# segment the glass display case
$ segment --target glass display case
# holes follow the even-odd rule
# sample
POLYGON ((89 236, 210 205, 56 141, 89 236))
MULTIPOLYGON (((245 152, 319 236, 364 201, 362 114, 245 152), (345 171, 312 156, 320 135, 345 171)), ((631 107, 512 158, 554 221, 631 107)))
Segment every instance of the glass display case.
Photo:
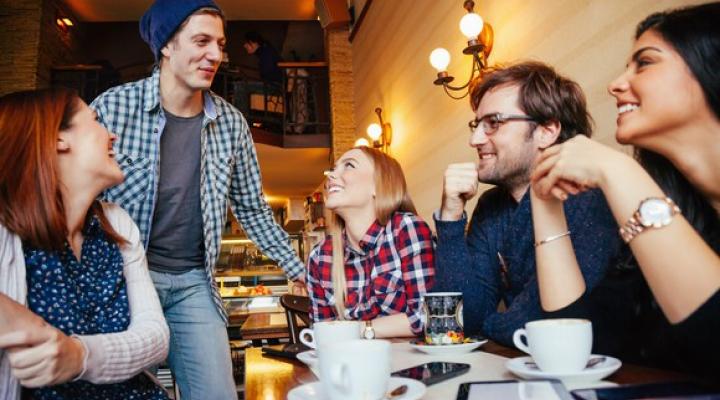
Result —
MULTIPOLYGON (((289 284, 284 270, 259 250, 255 244, 243 235, 230 234, 223 237, 215 277, 229 317, 231 326, 240 326, 251 313, 272 312, 284 312, 279 303, 279 297, 288 292, 289 284)), ((304 261, 304 243, 302 234, 292 234, 290 237, 292 245, 300 258, 304 261)))

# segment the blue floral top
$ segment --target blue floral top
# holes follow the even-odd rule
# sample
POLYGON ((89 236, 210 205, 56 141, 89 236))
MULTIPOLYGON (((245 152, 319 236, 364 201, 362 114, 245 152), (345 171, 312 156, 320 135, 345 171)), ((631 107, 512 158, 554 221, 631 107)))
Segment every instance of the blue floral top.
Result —
MULTIPOLYGON (((52 325, 68 335, 87 335, 120 332, 129 328, 130 315, 126 284, 123 273, 123 259, 118 245, 105 235, 96 216, 91 216, 86 222, 80 260, 76 258, 70 246, 66 241, 63 251, 47 251, 23 244, 25 258, 29 308, 52 325)), ((76 381, 54 386, 36 389, 24 389, 23 398, 40 399, 167 399, 166 392, 142 373, 126 381, 110 384, 94 384, 84 381, 76 381)))

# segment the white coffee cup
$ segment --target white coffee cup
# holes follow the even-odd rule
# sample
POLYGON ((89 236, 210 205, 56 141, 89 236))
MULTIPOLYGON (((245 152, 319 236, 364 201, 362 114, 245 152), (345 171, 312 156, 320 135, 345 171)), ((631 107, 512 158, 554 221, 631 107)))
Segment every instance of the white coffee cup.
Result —
POLYGON ((325 399, 364 400, 377 400, 385 398, 388 387, 391 369, 391 351, 390 342, 383 340, 353 340, 340 343, 327 344, 319 356, 320 381, 325 399))
POLYGON ((593 337, 591 321, 582 319, 546 319, 533 321, 525 323, 525 328, 516 330, 513 336, 513 341, 516 347, 532 356, 533 360, 541 370, 550 373, 571 373, 583 370, 591 354, 593 337), (527 341, 527 345, 522 341, 523 337, 527 341))
POLYGON ((357 339, 361 339, 361 327, 359 321, 328 321, 324 322, 315 322, 312 329, 306 328, 301 331, 299 337, 301 342, 310 348, 317 349, 327 344, 357 339))

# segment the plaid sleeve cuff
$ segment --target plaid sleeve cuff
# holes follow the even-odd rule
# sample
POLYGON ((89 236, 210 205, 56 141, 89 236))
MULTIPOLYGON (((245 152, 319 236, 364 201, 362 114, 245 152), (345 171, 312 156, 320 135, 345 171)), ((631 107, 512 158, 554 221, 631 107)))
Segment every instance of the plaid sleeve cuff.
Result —
POLYGON ((293 281, 306 281, 305 267, 300 261, 300 260, 294 257, 283 266, 289 279, 293 281))
POLYGON ((420 303, 418 301, 417 304, 412 305, 408 305, 407 309, 406 314, 410 323, 410 327, 412 332, 416 335, 420 334, 424 331, 424 327, 422 321, 421 315, 421 311, 419 308, 420 303))

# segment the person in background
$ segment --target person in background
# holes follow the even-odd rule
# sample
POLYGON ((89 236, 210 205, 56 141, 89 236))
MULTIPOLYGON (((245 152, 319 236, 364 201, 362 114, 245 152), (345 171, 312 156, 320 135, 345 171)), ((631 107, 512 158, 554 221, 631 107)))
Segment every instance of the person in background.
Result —
POLYGON ((255 55, 258 59, 258 67, 259 75, 262 81, 279 85, 282 83, 283 75, 283 70, 278 66, 278 62, 283 61, 276 49, 271 45, 256 31, 250 31, 245 34, 245 41, 243 46, 247 53, 251 55, 255 55))
POLYGON ((126 175, 125 182, 106 191, 104 197, 124 207, 139 226, 142 243, 146 245, 149 266, 170 330, 169 364, 178 384, 183 400, 202 399, 234 399, 238 396, 233 378, 227 330, 227 316, 213 276, 229 206, 247 234, 265 254, 280 263, 296 290, 304 289, 304 266, 291 246, 286 232, 274 221, 271 210, 264 198, 256 152, 246 120, 232 105, 209 90, 220 63, 226 42, 223 13, 212 0, 155 0, 140 20, 140 34, 150 47, 158 63, 150 77, 110 89, 94 100, 91 105, 97 112, 99 121, 119 136, 114 145, 120 166, 126 175))
POLYGON ((8 94, 0 99, 0 399, 19 400, 22 384, 23 398, 38 399, 118 398, 167 399, 166 392, 141 371, 161 361, 167 356, 169 335, 157 295, 150 278, 138 228, 126 212, 116 205, 95 200, 103 190, 124 181, 112 147, 114 136, 97 122, 95 113, 71 90, 59 88, 8 94))
POLYGON ((416 211, 407 191, 404 175, 398 161, 380 151, 366 147, 356 147, 343 154, 327 175, 325 186, 325 206, 331 213, 329 235, 311 251, 308 261, 308 289, 311 300, 311 314, 313 321, 342 320, 364 320, 364 338, 397 337, 418 335, 422 330, 420 298, 432 287, 435 273, 432 235, 429 226, 416 215, 416 211))
POLYGON ((717 72, 720 64, 720 3, 716 2, 651 15, 638 25, 635 41, 627 68, 609 87, 610 94, 616 98, 618 110, 616 138, 620 143, 636 145, 636 158, 598 143, 579 137, 544 151, 533 174, 533 214, 536 241, 567 231, 562 202, 590 188, 602 190, 620 227, 619 232, 634 256, 629 261, 613 265, 600 285, 590 285, 580 272, 577 252, 566 238, 543 245, 537 252, 537 271, 542 305, 548 316, 590 318, 594 329, 594 351, 617 356, 630 362, 683 370, 718 378, 720 351, 712 344, 720 334, 720 141, 720 76, 717 72))
MULTIPOLYGON (((250 114, 250 98, 251 94, 256 94, 265 96, 266 100, 271 102, 279 96, 282 96, 284 71, 278 66, 278 62, 283 60, 275 48, 269 43, 256 31, 248 31, 245 35, 245 40, 243 44, 245 51, 250 55, 254 55, 257 59, 257 69, 260 80, 252 79, 246 79, 236 82, 234 88, 234 103, 247 119, 250 114)), ((272 106, 281 107, 281 105, 274 105, 272 106)))
MULTIPOLYGON (((511 346, 513 332, 542 315, 535 272, 535 251, 529 193, 530 177, 535 160, 546 148, 576 136, 589 137, 592 130, 583 92, 576 83, 560 75, 547 65, 537 62, 523 62, 495 70, 487 74, 471 88, 470 95, 475 117, 470 122, 470 146, 477 151, 479 162, 451 164, 445 172, 441 210, 434 214, 438 237, 437 250, 437 282, 435 291, 462 291, 464 303, 464 328, 466 335, 482 334, 499 343, 511 346), (478 182, 497 185, 481 195, 466 233, 467 218, 464 212, 465 204, 478 192, 478 182), (505 306, 504 312, 497 310, 501 300, 505 306)), ((576 197, 565 204, 574 246, 577 250, 582 273, 590 287, 599 281, 611 260, 618 255, 619 245, 615 224, 600 191, 595 190, 576 197)))

